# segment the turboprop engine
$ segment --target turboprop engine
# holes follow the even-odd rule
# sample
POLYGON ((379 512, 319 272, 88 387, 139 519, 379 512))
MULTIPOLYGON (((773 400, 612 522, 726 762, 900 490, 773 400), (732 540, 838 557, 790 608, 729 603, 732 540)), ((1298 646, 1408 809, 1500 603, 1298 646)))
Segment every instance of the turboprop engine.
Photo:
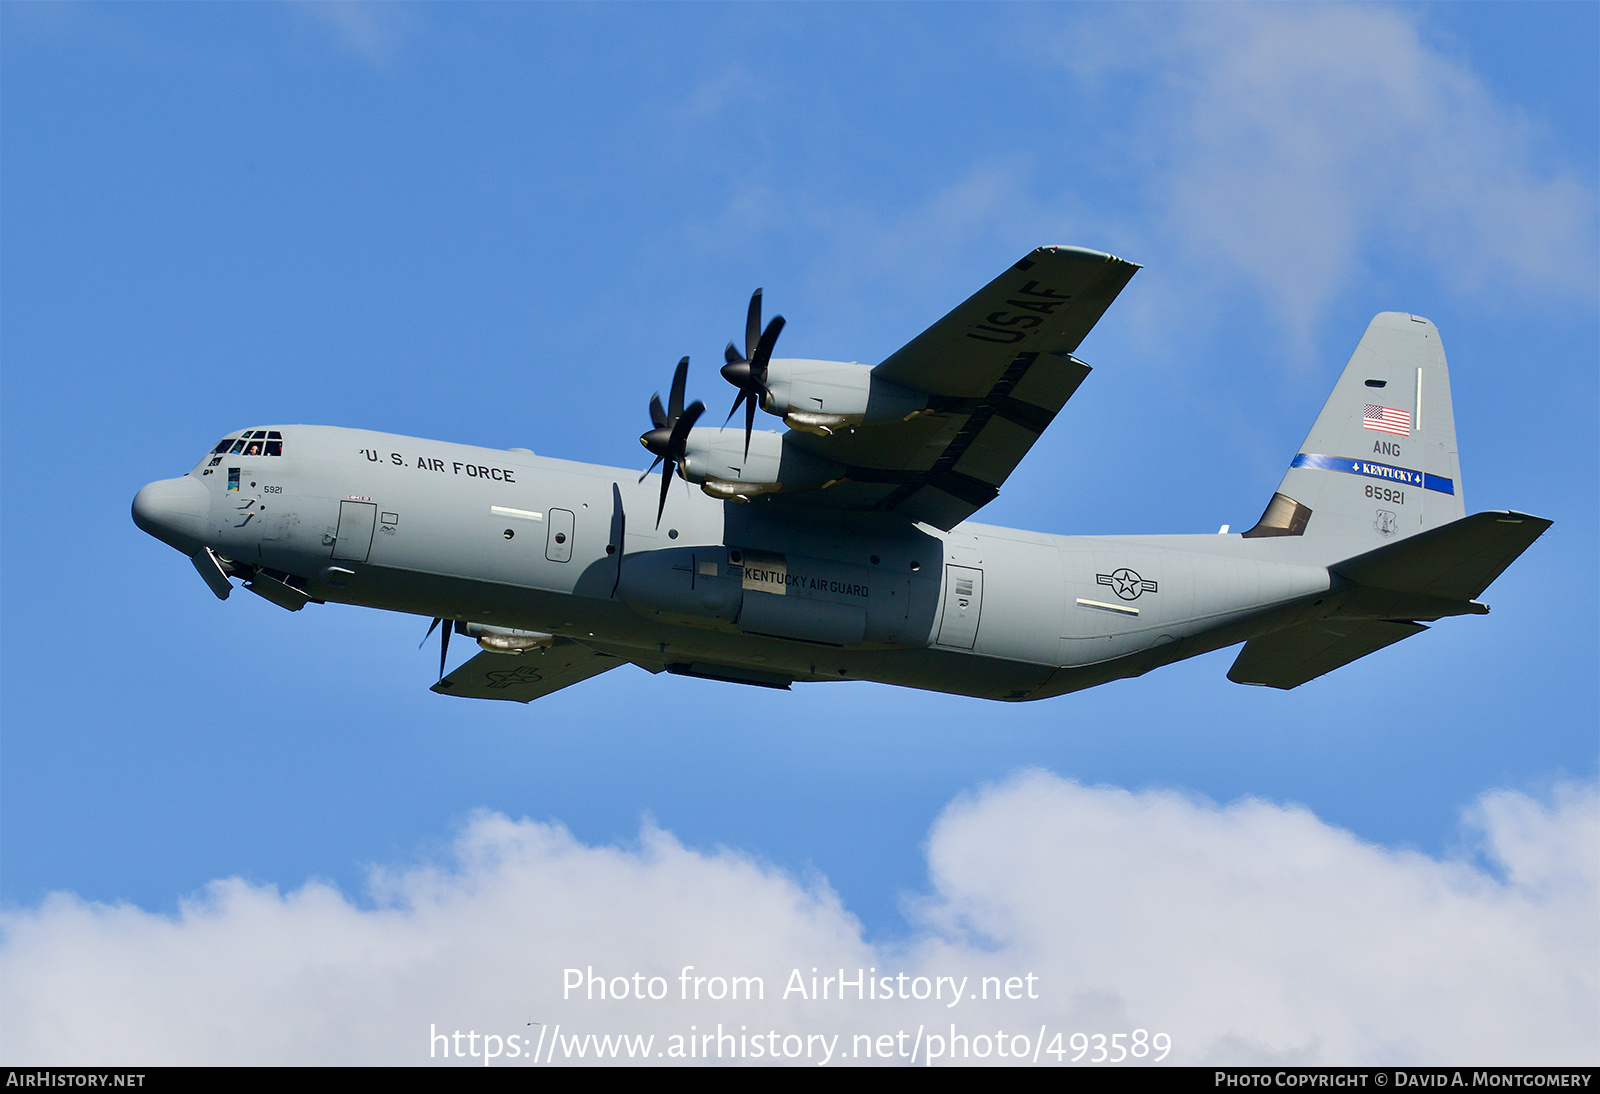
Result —
POLYGON ((778 433, 769 431, 750 434, 747 447, 743 428, 696 428, 687 435, 680 464, 684 479, 701 485, 703 492, 718 499, 747 501, 753 496, 770 493, 823 489, 845 478, 845 468, 799 450, 778 433))
POLYGON ((822 435, 865 422, 900 420, 921 412, 928 408, 928 395, 874 377, 871 367, 860 363, 801 359, 773 359, 768 363, 762 405, 769 413, 782 417, 788 427, 822 435))
POLYGON ((927 395, 875 378, 870 367, 859 363, 800 359, 771 359, 771 353, 786 321, 779 315, 761 330, 762 289, 756 289, 748 307, 743 354, 732 341, 726 346, 722 376, 740 392, 729 412, 729 418, 745 405, 745 427, 741 434, 749 444, 753 435, 753 420, 756 406, 782 418, 790 428, 824 435, 865 422, 908 418, 929 408, 927 395))

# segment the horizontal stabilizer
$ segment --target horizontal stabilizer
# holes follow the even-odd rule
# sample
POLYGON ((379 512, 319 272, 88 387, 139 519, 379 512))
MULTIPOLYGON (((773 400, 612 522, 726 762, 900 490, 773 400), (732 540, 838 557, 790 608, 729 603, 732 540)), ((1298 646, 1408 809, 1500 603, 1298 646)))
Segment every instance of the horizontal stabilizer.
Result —
POLYGON ((1549 520, 1515 512, 1491 511, 1468 516, 1341 562, 1329 568, 1337 575, 1360 585, 1419 594, 1453 600, 1474 600, 1553 523, 1549 520))
POLYGON ((1418 623, 1381 620, 1323 620, 1279 631, 1247 642, 1228 672, 1228 678, 1237 683, 1291 689, 1428 628, 1418 623))
POLYGON ((527 703, 623 664, 622 660, 592 650, 572 641, 558 638, 548 649, 516 655, 482 652, 457 668, 429 689, 439 694, 470 698, 505 700, 527 703))

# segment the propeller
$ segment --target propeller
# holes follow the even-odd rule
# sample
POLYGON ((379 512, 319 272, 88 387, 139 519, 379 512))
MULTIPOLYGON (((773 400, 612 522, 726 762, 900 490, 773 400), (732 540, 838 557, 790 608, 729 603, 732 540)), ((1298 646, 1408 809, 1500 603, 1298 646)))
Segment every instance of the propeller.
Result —
POLYGON ((744 354, 740 354, 731 340, 725 349, 726 362, 720 373, 740 391, 728 414, 729 421, 741 403, 745 403, 745 454, 747 458, 753 428, 754 416, 758 402, 764 401, 768 393, 767 384, 768 364, 776 341, 785 323, 783 316, 775 316, 763 332, 760 326, 763 290, 759 288, 752 294, 747 315, 744 354))
POLYGON ((659 526, 674 473, 681 475, 689 432, 706 408, 699 400, 684 409, 683 402, 689 358, 685 356, 678 364, 670 391, 668 404, 664 411, 658 393, 652 395, 649 410, 654 428, 641 435, 640 443, 656 457, 640 478, 640 482, 664 460, 660 500, 656 525, 659 526))
MULTIPOLYGON (((449 642, 451 634, 454 629, 454 623, 444 627, 441 639, 440 665, 439 678, 443 679, 449 642)), ((423 640, 419 645, 419 649, 425 644, 442 622, 446 622, 441 618, 434 618, 423 640)))

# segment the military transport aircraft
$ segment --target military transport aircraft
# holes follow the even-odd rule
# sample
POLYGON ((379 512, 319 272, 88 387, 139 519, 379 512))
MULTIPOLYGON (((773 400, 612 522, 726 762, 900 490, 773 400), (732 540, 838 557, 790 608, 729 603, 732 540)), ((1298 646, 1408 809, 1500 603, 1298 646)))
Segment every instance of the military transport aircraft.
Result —
POLYGON ((1447 368, 1437 329, 1421 316, 1386 312, 1374 318, 1257 524, 1238 534, 1070 537, 971 523, 1091 371, 1075 351, 1139 266, 1091 249, 1038 248, 879 365, 772 357, 782 318, 761 329, 759 289, 749 305, 743 348, 729 344, 722 373, 736 388, 743 426, 700 426, 704 404, 684 405, 687 359, 680 363, 665 406, 654 396, 643 444, 662 466, 658 486, 628 470, 347 428, 275 425, 229 432, 186 476, 147 484, 132 503, 137 526, 186 554, 216 597, 228 598, 233 581, 287 610, 331 601, 410 613, 441 623, 439 694, 526 702, 622 665, 773 688, 809 681, 868 680, 1000 700, 1033 700, 1082 689, 1241 642, 1230 680, 1289 689, 1425 629, 1423 621, 1489 611, 1475 599, 1551 522, 1516 512, 1465 513, 1447 368), (445 676, 450 634, 475 637, 482 651, 445 676), (756 408, 783 419, 787 432, 754 430, 756 408))

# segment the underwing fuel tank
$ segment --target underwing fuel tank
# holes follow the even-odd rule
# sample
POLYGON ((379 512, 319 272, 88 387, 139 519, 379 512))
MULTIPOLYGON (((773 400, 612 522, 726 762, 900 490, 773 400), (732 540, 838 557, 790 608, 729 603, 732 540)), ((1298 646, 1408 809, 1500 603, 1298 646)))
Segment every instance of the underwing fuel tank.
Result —
POLYGON ((672 623, 845 647, 904 645, 910 582, 846 563, 730 547, 678 548, 629 555, 622 561, 618 596, 638 614, 672 623))

